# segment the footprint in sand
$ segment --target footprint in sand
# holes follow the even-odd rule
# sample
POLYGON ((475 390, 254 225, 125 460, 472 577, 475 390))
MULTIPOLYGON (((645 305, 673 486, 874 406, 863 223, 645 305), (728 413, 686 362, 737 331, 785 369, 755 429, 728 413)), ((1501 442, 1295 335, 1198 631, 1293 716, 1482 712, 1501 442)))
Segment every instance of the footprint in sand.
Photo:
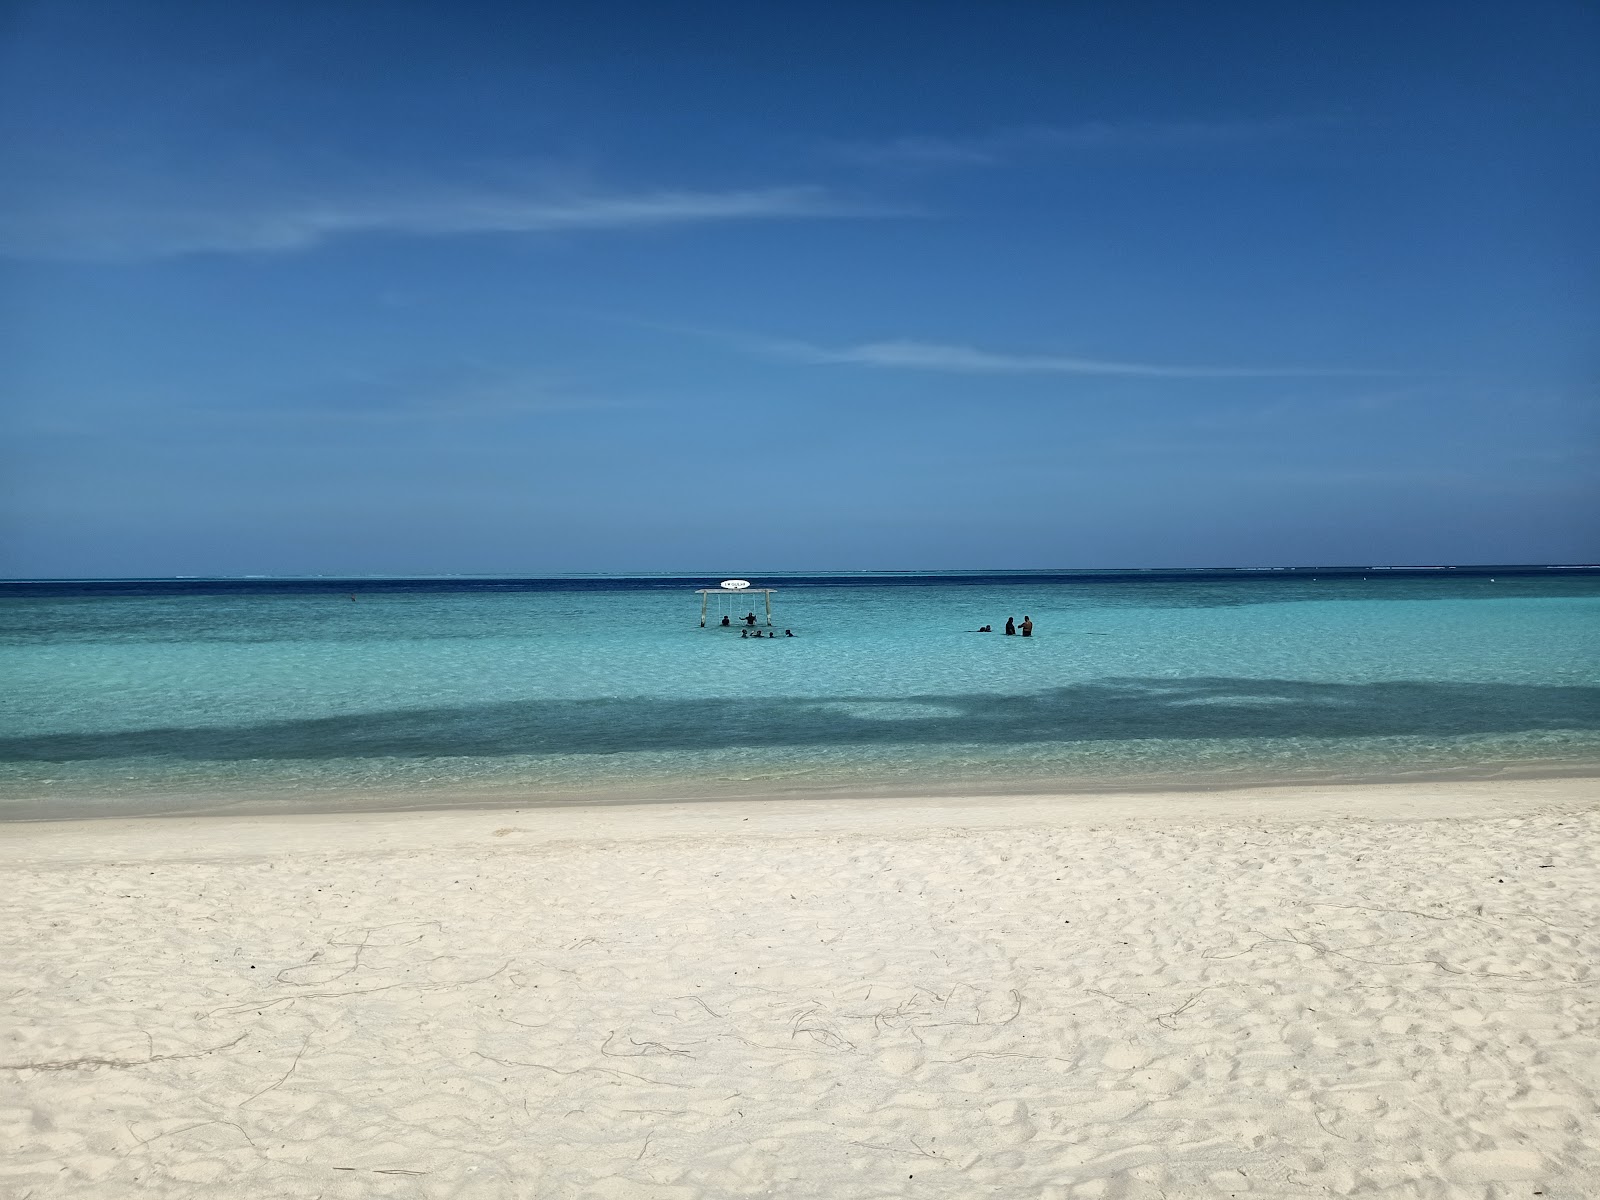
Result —
POLYGON ((925 1056, 915 1048, 901 1047, 887 1050, 878 1056, 877 1062, 884 1071, 895 1076, 907 1076, 925 1064, 925 1056))
POLYGON ((1008 1146, 1015 1146, 1031 1140, 1038 1131, 1030 1119, 1028 1107, 1024 1101, 1012 1100, 989 1105, 985 1110, 985 1115, 995 1128, 991 1138, 995 1143, 1008 1146))
POLYGON ((1444 1173, 1450 1179, 1467 1184, 1538 1180, 1546 1170, 1543 1158, 1535 1152, 1523 1150, 1488 1150, 1456 1153, 1447 1160, 1444 1173))
POLYGON ((1148 1049, 1136 1043, 1125 1042, 1115 1044, 1108 1048, 1102 1056, 1102 1065, 1115 1070, 1135 1070, 1144 1066, 1154 1057, 1148 1049))
POLYGON ((773 1072, 774 1078, 787 1082, 798 1082, 814 1078, 825 1068, 815 1060, 808 1058, 802 1058, 780 1064, 773 1072))

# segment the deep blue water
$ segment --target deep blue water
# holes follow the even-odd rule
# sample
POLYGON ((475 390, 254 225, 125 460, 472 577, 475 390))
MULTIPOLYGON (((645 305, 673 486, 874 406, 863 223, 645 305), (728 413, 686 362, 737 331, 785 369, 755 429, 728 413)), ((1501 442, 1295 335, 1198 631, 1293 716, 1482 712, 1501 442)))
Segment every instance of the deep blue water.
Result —
POLYGON ((1309 569, 1288 571, 770 575, 778 639, 742 640, 735 629, 700 628, 698 588, 723 577, 582 577, 555 579, 51 581, 0 583, 0 813, 23 816, 190 810, 232 802, 310 807, 833 791, 1199 785, 1453 773, 1589 771, 1600 765, 1600 571, 1491 567, 1425 571, 1309 569), (1033 639, 1003 637, 1004 619, 1029 614, 1039 630, 1033 639))

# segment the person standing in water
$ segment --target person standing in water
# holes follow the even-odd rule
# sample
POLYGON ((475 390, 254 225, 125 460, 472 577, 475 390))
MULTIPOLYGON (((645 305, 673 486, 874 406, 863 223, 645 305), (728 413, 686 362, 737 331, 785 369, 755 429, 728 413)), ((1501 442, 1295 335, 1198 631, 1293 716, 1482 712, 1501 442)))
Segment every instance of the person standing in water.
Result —
POLYGON ((1025 615, 1021 627, 1021 635, 1024 637, 1031 637, 1033 632, 1033 624, 1030 616, 1025 615))
POLYGON ((1004 633, 1009 636, 1015 635, 1017 631, 1016 628, 1014 618, 1008 616, 1005 624, 1004 633))

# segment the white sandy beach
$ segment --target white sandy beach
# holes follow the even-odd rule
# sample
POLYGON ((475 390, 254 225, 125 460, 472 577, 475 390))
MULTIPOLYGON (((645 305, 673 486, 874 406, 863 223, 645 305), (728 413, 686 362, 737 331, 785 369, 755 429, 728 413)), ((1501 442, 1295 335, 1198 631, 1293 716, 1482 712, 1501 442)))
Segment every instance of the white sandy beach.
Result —
POLYGON ((699 804, 555 810, 41 823, 6 827, 0 1064, 3 1197, 789 1197, 1600 1197, 1600 799, 1592 779, 1146 796, 699 804))

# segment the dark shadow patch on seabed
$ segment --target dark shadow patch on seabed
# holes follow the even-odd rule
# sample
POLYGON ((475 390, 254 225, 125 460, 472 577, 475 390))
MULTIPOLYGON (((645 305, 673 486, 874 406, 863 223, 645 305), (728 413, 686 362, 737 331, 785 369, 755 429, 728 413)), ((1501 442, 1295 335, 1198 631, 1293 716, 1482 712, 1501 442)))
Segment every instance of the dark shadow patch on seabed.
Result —
POLYGON ((994 745, 1148 739, 1445 737, 1556 730, 1600 730, 1600 687, 1413 681, 1338 683, 1212 677, 1183 679, 1105 679, 1025 695, 937 694, 909 697, 536 700, 390 711, 268 722, 238 727, 193 727, 0 738, 0 762, 54 762, 133 758, 209 761, 467 757, 882 745, 994 745))

